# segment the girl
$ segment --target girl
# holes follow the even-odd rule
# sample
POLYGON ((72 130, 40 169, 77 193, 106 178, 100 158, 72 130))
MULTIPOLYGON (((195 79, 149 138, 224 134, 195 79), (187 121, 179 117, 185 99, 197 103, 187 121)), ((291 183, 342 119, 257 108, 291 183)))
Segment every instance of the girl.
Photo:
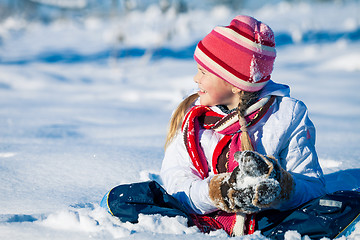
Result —
POLYGON ((182 203, 188 212, 201 216, 209 216, 231 235, 241 235, 254 231, 254 220, 259 220, 274 209, 283 211, 293 209, 304 203, 325 193, 323 175, 315 149, 315 128, 308 116, 307 108, 302 102, 290 97, 289 87, 269 80, 276 54, 274 36, 270 27, 249 16, 236 16, 228 26, 215 28, 197 45, 194 55, 197 65, 198 71, 194 78, 199 88, 198 92, 184 100, 178 107, 172 117, 166 143, 166 149, 161 171, 161 177, 166 191, 182 203))
MULTIPOLYGON (((289 228, 278 230, 279 223, 290 215, 290 226, 293 210, 309 200, 325 195, 325 187, 322 170, 319 165, 315 148, 315 128, 308 116, 307 108, 302 102, 290 97, 289 87, 269 80, 276 54, 273 31, 266 25, 249 16, 236 16, 228 26, 215 28, 197 45, 194 55, 197 65, 198 71, 194 78, 199 88, 198 92, 185 99, 178 107, 172 116, 166 142, 165 153, 160 174, 165 190, 155 182, 139 183, 118 186, 107 193, 100 204, 123 221, 137 222, 138 213, 152 214, 157 213, 170 216, 180 215, 188 218, 190 225, 196 224, 203 232, 222 228, 230 235, 238 236, 260 230, 266 236, 282 234, 289 228)), ((322 225, 315 229, 324 229, 322 225)))

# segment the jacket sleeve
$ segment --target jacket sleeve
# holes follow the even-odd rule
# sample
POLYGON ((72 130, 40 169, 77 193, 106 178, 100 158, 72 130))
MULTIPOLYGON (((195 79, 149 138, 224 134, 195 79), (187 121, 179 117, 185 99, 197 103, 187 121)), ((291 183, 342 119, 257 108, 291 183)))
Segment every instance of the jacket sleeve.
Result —
POLYGON ((215 211, 217 209, 212 203, 209 197, 209 188, 208 186, 211 176, 205 179, 201 178, 194 167, 188 154, 181 134, 177 134, 173 140, 166 149, 160 173, 166 191, 180 201, 187 209, 190 213, 205 214, 215 211))
POLYGON ((308 116, 308 112, 306 106, 300 101, 295 101, 289 126, 284 137, 283 144, 279 146, 280 150, 279 157, 280 164, 289 172, 292 174, 295 182, 295 187, 292 198, 288 201, 279 206, 282 210, 291 209, 296 207, 312 199, 325 194, 325 183, 322 170, 319 164, 317 154, 315 148, 315 128, 308 116))

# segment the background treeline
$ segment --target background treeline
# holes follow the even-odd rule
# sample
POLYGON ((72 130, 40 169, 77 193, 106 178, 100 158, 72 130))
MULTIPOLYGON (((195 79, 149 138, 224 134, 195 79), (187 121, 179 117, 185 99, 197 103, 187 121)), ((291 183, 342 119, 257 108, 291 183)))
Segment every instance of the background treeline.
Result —
POLYGON ((281 2, 285 2, 290 4, 302 2, 330 2, 343 3, 347 1, 359 1, 357 0, 255 0, 195 0, 109 0, 0 0, 0 21, 11 16, 19 17, 31 21, 36 21, 49 22, 57 19, 66 18, 78 18, 91 16, 104 17, 114 17, 126 14, 126 12, 136 10, 143 11, 152 6, 158 6, 164 12, 171 10, 179 14, 198 8, 204 9, 213 7, 216 5, 222 5, 230 8, 234 10, 248 8, 258 8, 268 4, 276 4, 281 2))

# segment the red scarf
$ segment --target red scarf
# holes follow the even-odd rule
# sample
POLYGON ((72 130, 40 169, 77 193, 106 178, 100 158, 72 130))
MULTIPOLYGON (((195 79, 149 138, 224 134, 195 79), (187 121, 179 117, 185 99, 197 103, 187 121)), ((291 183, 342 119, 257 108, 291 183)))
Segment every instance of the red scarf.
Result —
MULTIPOLYGON (((200 145, 199 132, 201 128, 210 129, 224 135, 215 148, 212 159, 212 167, 215 174, 219 174, 217 167, 219 157, 224 150, 224 148, 230 144, 227 166, 227 171, 231 173, 238 164, 234 159, 234 153, 241 150, 241 142, 240 137, 242 133, 240 129, 241 127, 238 120, 238 115, 236 111, 227 115, 218 113, 207 106, 198 105, 191 108, 184 118, 182 129, 184 137, 184 141, 189 155, 200 177, 203 179, 207 178, 209 170, 207 161, 200 145)), ((245 113, 246 122, 248 123, 246 127, 249 127, 257 123, 265 114, 276 98, 273 95, 272 97, 262 98, 253 105, 249 107, 245 113)), ((231 236, 235 222, 235 214, 218 211, 216 216, 211 217, 218 223, 213 223, 213 220, 207 222, 211 224, 213 229, 223 228, 231 236)), ((255 231, 254 227, 255 223, 254 218, 249 215, 246 220, 250 225, 246 227, 247 234, 251 234, 255 231)), ((198 223, 201 216, 198 215, 194 220, 198 223)), ((206 221, 204 218, 200 222, 206 221)), ((205 218, 209 218, 207 215, 205 218)))

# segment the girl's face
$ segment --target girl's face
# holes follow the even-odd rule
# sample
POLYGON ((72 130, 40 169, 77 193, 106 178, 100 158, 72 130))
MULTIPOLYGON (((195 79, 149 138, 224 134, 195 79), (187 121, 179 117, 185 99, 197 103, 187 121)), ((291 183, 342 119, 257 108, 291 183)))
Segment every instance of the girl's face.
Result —
POLYGON ((232 109, 238 106, 239 100, 239 95, 240 89, 236 88, 220 78, 204 69, 203 67, 198 64, 198 73, 194 76, 194 80, 198 85, 199 89, 198 93, 200 97, 200 104, 208 106, 223 105, 227 105, 228 109, 232 109))

